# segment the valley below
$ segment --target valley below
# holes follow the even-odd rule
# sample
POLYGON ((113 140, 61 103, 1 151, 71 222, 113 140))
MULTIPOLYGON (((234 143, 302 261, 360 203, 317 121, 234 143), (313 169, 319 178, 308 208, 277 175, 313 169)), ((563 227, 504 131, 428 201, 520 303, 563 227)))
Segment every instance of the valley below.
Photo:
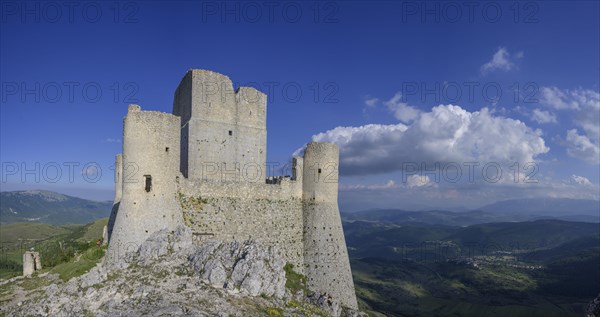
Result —
POLYGON ((385 221, 371 218, 367 220, 352 220, 344 222, 346 238, 358 297, 364 310, 376 316, 583 316, 589 303, 600 293, 600 227, 598 223, 576 222, 552 219, 515 222, 500 222, 458 226, 403 221, 401 215, 391 218, 388 211, 385 221))

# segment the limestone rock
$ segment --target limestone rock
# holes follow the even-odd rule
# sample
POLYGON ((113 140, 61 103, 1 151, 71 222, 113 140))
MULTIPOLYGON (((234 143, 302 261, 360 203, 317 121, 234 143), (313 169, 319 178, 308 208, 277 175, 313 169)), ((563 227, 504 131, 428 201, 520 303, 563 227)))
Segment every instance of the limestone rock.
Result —
POLYGON ((267 247, 255 241, 233 242, 224 243, 216 241, 209 241, 192 254, 189 258, 195 270, 203 281, 214 286, 240 292, 247 295, 254 296, 263 295, 281 298, 285 295, 285 273, 284 269, 285 261, 279 256, 274 248, 267 247))
POLYGON ((175 230, 170 231, 166 228, 155 233, 140 245, 136 260, 141 262, 143 264, 148 264, 150 262, 168 254, 189 252, 192 247, 192 233, 190 229, 182 225, 175 227, 175 230))
POLYGON ((100 266, 98 266, 93 268, 86 274, 82 275, 80 279, 81 287, 85 288, 101 283, 106 280, 107 276, 107 274, 104 269, 100 266))
POLYGON ((588 306, 586 312, 586 317, 600 317, 600 293, 588 306))
POLYGON ((310 302, 316 306, 319 307, 328 312, 333 316, 340 316, 342 310, 338 302, 330 295, 326 293, 321 294, 313 293, 308 296, 309 303, 310 302))

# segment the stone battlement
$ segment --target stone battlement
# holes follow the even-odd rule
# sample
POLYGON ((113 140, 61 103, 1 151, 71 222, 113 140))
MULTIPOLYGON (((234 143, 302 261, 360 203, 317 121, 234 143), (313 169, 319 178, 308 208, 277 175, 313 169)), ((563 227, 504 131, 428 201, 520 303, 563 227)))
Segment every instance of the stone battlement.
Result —
POLYGON ((287 200, 294 198, 298 199, 302 199, 302 184, 288 179, 283 178, 278 184, 236 182, 232 181, 226 182, 206 180, 193 180, 183 179, 180 183, 179 191, 190 196, 197 196, 217 198, 254 199, 287 200))

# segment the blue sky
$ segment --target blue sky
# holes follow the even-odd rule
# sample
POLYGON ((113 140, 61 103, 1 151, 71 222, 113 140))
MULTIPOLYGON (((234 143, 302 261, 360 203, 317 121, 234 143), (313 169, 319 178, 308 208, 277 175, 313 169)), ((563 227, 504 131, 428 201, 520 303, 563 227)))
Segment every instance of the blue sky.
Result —
POLYGON ((285 162, 310 139, 337 142, 341 151, 340 204, 344 210, 390 207, 411 209, 434 208, 471 208, 502 199, 529 197, 599 198, 599 147, 600 9, 598 1, 488 2, 472 7, 462 2, 427 3, 411 1, 287 2, 273 7, 271 2, 164 1, 83 2, 68 8, 63 2, 2 1, 0 30, 1 130, 2 190, 44 188, 96 199, 112 199, 112 161, 121 148, 122 119, 129 103, 139 103, 143 109, 171 112, 174 89, 189 68, 210 69, 227 75, 239 85, 253 85, 268 94, 268 162, 285 162), (483 166, 503 170, 498 179, 482 176, 483 166), (476 162, 473 180, 466 176, 468 162, 476 162), (461 166, 463 175, 454 181, 455 168, 461 166))

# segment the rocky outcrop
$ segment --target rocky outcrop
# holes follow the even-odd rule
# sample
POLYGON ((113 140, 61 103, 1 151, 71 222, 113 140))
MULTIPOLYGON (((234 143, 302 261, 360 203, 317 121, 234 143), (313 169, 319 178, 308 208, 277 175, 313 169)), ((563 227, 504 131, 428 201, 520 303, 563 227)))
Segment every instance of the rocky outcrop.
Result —
MULTIPOLYGON (((57 275, 45 273, 41 276, 32 277, 41 285, 39 289, 27 290, 18 286, 28 278, 11 281, 14 291, 21 294, 19 299, 3 303, 0 313, 9 316, 162 316, 261 316, 270 315, 293 316, 321 316, 345 314, 330 296, 313 294, 307 297, 301 292, 293 294, 286 286, 285 262, 276 249, 254 241, 232 242, 207 241, 200 246, 192 244, 192 234, 187 227, 181 226, 172 231, 165 230, 156 232, 143 242, 137 251, 128 255, 129 262, 123 268, 99 264, 85 274, 65 282, 60 281, 57 275)), ((348 316, 354 316, 353 312, 347 312, 348 316)))
POLYGON ((588 305, 585 316, 588 317, 600 317, 600 294, 588 305))
POLYGON ((285 283, 286 279, 284 269, 285 261, 279 256, 274 248, 267 247, 253 241, 223 243, 218 241, 209 241, 192 254, 189 258, 193 265, 194 269, 203 281, 214 286, 236 291, 252 296, 274 296, 278 298, 283 298, 285 294, 285 283))
POLYGON ((157 232, 151 236, 143 243, 141 245, 137 253, 132 260, 145 266, 167 255, 172 255, 175 257, 184 257, 189 253, 193 252, 192 233, 188 227, 182 226, 178 226, 172 231, 165 229, 157 232))

